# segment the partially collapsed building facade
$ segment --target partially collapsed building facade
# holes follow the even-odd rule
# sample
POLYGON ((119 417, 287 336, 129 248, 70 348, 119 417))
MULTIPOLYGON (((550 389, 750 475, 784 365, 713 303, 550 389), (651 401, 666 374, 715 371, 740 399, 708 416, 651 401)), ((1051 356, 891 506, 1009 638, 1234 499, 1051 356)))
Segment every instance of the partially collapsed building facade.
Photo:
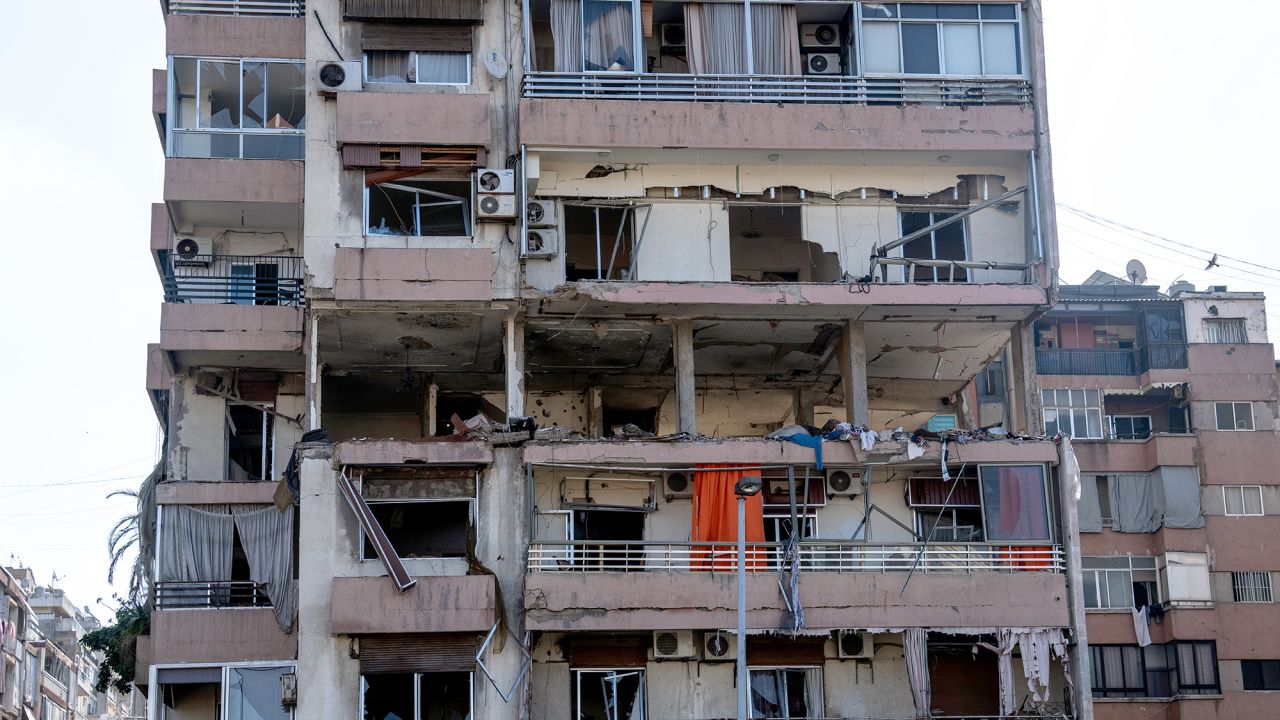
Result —
POLYGON ((1092 717, 1080 554, 1073 449, 1043 428, 1033 324, 1055 301, 1057 258, 1039 10, 1037 3, 695 2, 668 0, 309 0, 167 0, 167 69, 156 72, 154 108, 166 165, 163 202, 154 206, 151 246, 165 289, 160 340, 149 353, 148 386, 167 434, 157 513, 151 634, 139 644, 138 683, 147 688, 151 718, 369 718, 710 719, 736 716, 735 661, 746 657, 750 718, 1092 717), (746 566, 746 636, 736 633, 738 565, 746 566), (738 501, 746 507, 746 553, 736 552, 738 501), (759 477, 763 491, 740 502, 733 487, 759 477), (999 428, 981 431, 983 413, 1000 406, 999 428))

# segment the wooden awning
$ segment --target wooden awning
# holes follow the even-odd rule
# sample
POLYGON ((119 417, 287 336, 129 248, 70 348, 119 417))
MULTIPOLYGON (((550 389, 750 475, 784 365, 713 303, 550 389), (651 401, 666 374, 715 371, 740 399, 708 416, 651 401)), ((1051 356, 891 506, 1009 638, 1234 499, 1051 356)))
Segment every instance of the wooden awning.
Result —
POLYGON ((342 149, 342 161, 345 168, 352 169, 416 169, 420 171, 447 170, 469 171, 482 165, 486 154, 484 148, 439 146, 359 144, 343 144, 342 149))

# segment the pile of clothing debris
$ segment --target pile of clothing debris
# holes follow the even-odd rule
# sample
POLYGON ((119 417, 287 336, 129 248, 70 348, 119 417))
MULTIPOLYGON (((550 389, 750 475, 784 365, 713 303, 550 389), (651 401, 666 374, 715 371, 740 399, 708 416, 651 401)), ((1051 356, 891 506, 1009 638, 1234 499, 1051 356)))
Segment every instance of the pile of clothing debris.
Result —
POLYGON ((975 442, 1003 440, 1026 441, 1043 441, 1051 438, 1026 435, 1014 435, 999 426, 969 430, 954 428, 934 432, 923 427, 909 433, 902 427, 881 433, 864 426, 831 419, 820 428, 794 424, 785 426, 768 434, 765 438, 784 440, 814 449, 817 468, 822 469, 822 443, 828 441, 847 441, 867 452, 874 451, 878 442, 889 441, 900 444, 898 448, 881 450, 892 452, 906 451, 909 460, 922 457, 929 440, 947 443, 965 444, 975 442))

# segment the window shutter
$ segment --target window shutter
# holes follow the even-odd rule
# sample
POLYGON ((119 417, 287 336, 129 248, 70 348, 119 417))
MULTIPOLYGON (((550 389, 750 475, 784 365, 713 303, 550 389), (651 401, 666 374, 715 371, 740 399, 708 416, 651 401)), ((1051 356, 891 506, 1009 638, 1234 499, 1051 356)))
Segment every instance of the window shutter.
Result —
POLYGON ((571 667, 580 668, 642 668, 646 666, 649 637, 619 637, 617 638, 584 638, 571 640, 569 646, 569 659, 571 667))
POLYGON ((483 3, 478 0, 344 0, 343 5, 344 18, 351 19, 430 20, 439 21, 477 22, 483 21, 483 3))
POLYGON ((473 634, 438 633, 434 634, 414 634, 361 637, 359 657, 361 674, 373 674, 427 672, 471 671, 475 669, 475 657, 478 645, 477 637, 473 634))
POLYGON ((413 25, 368 23, 363 26, 362 45, 364 50, 430 51, 442 52, 472 52, 472 27, 468 25, 413 25))
POLYGON ((748 663, 753 666, 778 666, 821 665, 824 661, 824 649, 825 637, 798 637, 794 640, 787 637, 749 636, 747 642, 747 653, 748 663))

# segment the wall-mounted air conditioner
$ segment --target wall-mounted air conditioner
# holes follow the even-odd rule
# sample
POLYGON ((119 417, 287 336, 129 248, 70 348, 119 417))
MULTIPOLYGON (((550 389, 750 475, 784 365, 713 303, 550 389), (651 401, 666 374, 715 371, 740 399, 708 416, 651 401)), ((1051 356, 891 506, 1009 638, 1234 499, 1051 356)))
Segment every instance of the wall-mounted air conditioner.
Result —
POLYGON ((680 659, 687 659, 696 657, 696 646, 694 642, 693 632, 689 630, 666 630, 653 632, 653 652, 656 660, 680 659))
POLYGON ((660 49, 668 51, 684 51, 686 44, 686 29, 684 24, 680 23, 666 23, 661 26, 660 35, 660 49))
POLYGON ((175 239, 172 258, 174 266, 208 266, 212 258, 212 244, 210 240, 205 238, 185 237, 180 237, 175 239))
POLYGON ((871 659, 874 655, 873 635, 870 633, 853 630, 838 630, 836 636, 838 659, 871 659))
POLYGON ((861 494, 863 490, 863 469, 851 468, 827 467, 825 471, 826 481, 829 498, 840 496, 852 496, 861 494))
POLYGON ((736 659, 737 653, 738 638, 734 635, 721 631, 704 632, 702 648, 703 660, 707 662, 722 661, 732 661, 736 659))
POLYGON ((476 220, 485 222, 500 221, 509 221, 515 219, 517 215, 517 206, 514 195, 481 194, 476 197, 476 220))
POLYGON ((539 199, 532 199, 527 202, 526 208, 528 225, 532 228, 553 228, 558 226, 557 202, 553 200, 539 199))
POLYGON ((528 230, 525 257, 540 258, 556 257, 559 253, 559 243, 558 230, 547 228, 528 230))
POLYGON ((476 193, 481 194, 499 194, 510 195, 515 193, 515 170, 492 168, 485 168, 477 171, 476 176, 476 193))
POLYGON ((318 91, 325 94, 338 92, 359 91, 363 89, 362 76, 362 65, 360 61, 320 61, 315 64, 315 80, 318 91))
POLYGON ((833 53, 811 53, 805 55, 805 74, 810 75, 838 75, 841 71, 841 66, 840 55, 833 53))
POLYGON ((822 23, 818 24, 800 24, 801 48, 835 48, 840 46, 840 34, 838 25, 831 23, 822 23))
POLYGON ((687 499, 693 497, 695 480, 694 473, 675 471, 665 473, 663 480, 664 497, 668 501, 675 499, 687 499))

